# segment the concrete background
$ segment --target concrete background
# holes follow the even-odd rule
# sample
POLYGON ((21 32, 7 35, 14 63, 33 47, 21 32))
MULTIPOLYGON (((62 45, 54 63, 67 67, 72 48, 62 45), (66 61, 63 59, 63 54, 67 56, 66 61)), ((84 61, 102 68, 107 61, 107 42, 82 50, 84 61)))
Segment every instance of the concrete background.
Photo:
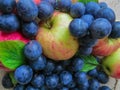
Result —
MULTIPOLYGON (((116 15, 117 22, 118 21, 120 21, 120 0, 99 0, 100 2, 104 2, 103 1, 107 3, 109 6, 110 7, 115 11, 116 15)), ((110 87, 111 87, 112 90, 120 90, 120 80, 115 80, 117 79, 110 78, 109 82, 106 84, 110 87)), ((0 71, 0 80, 0 82, 2 78, 5 72, 4 71, 0 71)), ((8 90, 8 89, 5 89, 2 87, 1 82, 0 83, 0 90, 8 90)), ((9 89, 9 90, 11 90, 13 89, 9 89)))

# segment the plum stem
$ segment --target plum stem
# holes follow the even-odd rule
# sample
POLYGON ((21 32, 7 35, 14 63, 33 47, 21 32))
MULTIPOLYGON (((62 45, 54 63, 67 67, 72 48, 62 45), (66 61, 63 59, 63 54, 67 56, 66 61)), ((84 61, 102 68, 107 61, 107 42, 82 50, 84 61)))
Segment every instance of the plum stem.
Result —
POLYGON ((116 79, 116 81, 114 85, 114 90, 116 90, 117 85, 118 83, 118 79, 116 79))

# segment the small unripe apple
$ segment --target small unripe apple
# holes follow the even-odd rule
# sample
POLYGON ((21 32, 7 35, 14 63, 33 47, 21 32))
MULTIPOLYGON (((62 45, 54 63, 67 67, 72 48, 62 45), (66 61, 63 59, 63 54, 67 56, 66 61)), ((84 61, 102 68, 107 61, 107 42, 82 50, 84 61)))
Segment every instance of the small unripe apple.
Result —
POLYGON ((105 57, 104 59, 103 57, 103 61, 102 64, 103 68, 107 74, 115 78, 116 78, 120 79, 120 48, 118 48, 115 52, 110 55, 105 57))
POLYGON ((74 56, 74 55, 77 51, 79 46, 78 41, 75 37, 72 36, 69 30, 69 25, 72 20, 73 20, 71 16, 68 14, 60 12, 54 12, 54 13, 50 20, 46 22, 43 22, 40 26, 38 33, 36 37, 36 39, 42 46, 43 50, 43 54, 49 58, 53 59, 54 60, 66 60, 74 56))

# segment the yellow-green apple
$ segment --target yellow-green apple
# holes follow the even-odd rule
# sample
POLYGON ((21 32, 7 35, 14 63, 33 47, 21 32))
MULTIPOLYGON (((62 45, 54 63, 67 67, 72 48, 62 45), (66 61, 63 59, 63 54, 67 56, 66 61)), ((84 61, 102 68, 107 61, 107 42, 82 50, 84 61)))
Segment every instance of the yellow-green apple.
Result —
POLYGON ((102 39, 99 39, 95 46, 93 48, 92 54, 96 56, 108 56, 109 55, 115 51, 120 47, 120 38, 116 39, 112 39, 110 38, 106 37, 102 39))
POLYGON ((58 12, 55 11, 53 15, 49 21, 45 22, 43 22, 40 26, 38 33, 36 37, 36 39, 42 46, 44 55, 54 60, 66 60, 72 57, 77 51, 79 46, 78 41, 75 37, 72 36, 69 30, 69 25, 72 20, 73 20, 71 16, 70 15, 66 13, 58 12))
POLYGON ((103 57, 103 61, 102 64, 103 68, 107 74, 115 78, 116 78, 120 79, 120 48, 117 49, 117 50, 110 55, 105 57, 104 59, 103 57))

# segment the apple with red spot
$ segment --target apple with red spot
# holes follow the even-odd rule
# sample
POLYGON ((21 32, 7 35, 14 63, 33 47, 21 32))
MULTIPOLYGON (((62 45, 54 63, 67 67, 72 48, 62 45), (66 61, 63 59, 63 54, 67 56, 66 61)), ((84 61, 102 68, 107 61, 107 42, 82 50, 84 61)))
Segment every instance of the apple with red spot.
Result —
POLYGON ((96 56, 107 56, 111 54, 115 51, 120 47, 120 38, 114 39, 106 37, 107 38, 105 38, 98 40, 98 41, 94 47, 93 48, 92 54, 96 56))
MULTIPOLYGON (((33 0, 33 2, 37 5, 42 1, 40 0, 33 0)), ((17 2, 20 0, 15 0, 17 4, 17 2)))
POLYGON ((117 49, 117 50, 110 55, 103 58, 103 60, 102 64, 103 68, 107 74, 115 78, 120 79, 120 48, 117 49))
POLYGON ((67 60, 74 56, 77 51, 79 46, 78 41, 75 37, 73 37, 69 31, 69 25, 72 20, 73 20, 71 16, 69 14, 60 12, 54 12, 54 13, 50 20, 46 22, 43 22, 40 26, 38 33, 36 37, 36 39, 42 46, 43 50, 43 54, 49 58, 53 59, 54 60, 67 60))
POLYGON ((33 0, 36 5, 38 5, 41 1, 42 0, 33 0))
POLYGON ((78 0, 72 0, 72 3, 74 3, 78 2, 78 0))

